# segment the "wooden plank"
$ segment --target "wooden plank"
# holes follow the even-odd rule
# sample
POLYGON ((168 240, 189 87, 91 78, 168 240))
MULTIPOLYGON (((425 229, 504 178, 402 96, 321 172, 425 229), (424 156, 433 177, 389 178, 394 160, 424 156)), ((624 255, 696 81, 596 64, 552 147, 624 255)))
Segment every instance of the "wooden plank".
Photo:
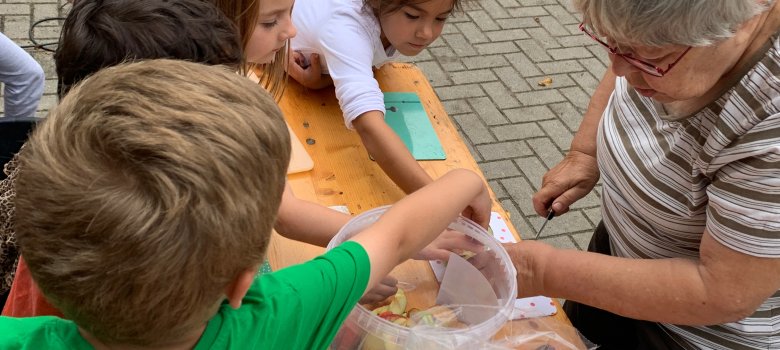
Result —
MULTIPOLYGON (((307 151, 315 163, 311 171, 288 175, 288 181, 298 197, 328 206, 343 205, 348 207, 352 214, 358 214, 372 208, 393 203, 403 197, 404 193, 388 178, 377 164, 369 158, 357 133, 345 127, 340 109, 332 87, 316 91, 308 90, 291 80, 279 104, 290 126, 303 142, 307 151)), ((414 65, 403 63, 392 63, 375 72, 381 89, 386 92, 416 92, 424 106, 448 158, 442 161, 419 161, 420 165, 435 179, 452 169, 465 168, 482 175, 481 171, 458 133, 424 74, 414 65)), ((438 286, 427 262, 410 260, 396 268, 391 274, 400 280, 417 286, 412 292, 406 293, 411 307, 425 308, 433 305, 438 286)), ((272 267, 277 269, 309 260, 323 253, 322 248, 290 240, 274 234, 268 254, 272 267)), ((526 326, 511 321, 501 334, 510 334, 526 326)), ((491 190, 493 209, 507 219, 508 214, 500 205, 491 190)), ((545 319, 570 324, 561 310, 557 315, 545 319)), ((516 239, 521 239, 511 222, 506 222, 516 239)))

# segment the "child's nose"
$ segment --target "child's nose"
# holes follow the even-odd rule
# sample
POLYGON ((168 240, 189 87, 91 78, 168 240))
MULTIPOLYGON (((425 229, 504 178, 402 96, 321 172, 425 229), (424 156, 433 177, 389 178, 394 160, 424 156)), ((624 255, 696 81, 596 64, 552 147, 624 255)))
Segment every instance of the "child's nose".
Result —
POLYGON ((294 38, 297 34, 297 29, 294 24, 290 20, 289 24, 284 32, 284 36, 285 34, 286 36, 285 40, 288 39, 294 38))
POLYGON ((428 41, 432 38, 433 34, 432 24, 423 24, 422 26, 418 28, 417 33, 417 37, 425 40, 428 41))

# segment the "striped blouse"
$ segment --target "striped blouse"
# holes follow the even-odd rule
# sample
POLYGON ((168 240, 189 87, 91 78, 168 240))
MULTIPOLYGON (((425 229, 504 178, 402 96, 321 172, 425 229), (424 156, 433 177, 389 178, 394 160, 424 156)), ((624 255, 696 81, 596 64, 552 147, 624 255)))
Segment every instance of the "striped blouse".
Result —
MULTIPOLYGON (((780 40, 775 36, 767 53, 741 80, 717 100, 689 118, 676 119, 666 116, 662 105, 637 93, 624 78, 619 78, 599 127, 598 157, 603 183, 602 210, 604 223, 611 237, 612 254, 621 257, 649 259, 671 257, 698 259, 700 242, 705 229, 720 243, 736 251, 757 257, 780 258, 780 40)), ((761 305, 751 316, 734 323, 698 327, 664 324, 663 328, 684 347, 694 349, 780 349, 780 290, 761 305)))

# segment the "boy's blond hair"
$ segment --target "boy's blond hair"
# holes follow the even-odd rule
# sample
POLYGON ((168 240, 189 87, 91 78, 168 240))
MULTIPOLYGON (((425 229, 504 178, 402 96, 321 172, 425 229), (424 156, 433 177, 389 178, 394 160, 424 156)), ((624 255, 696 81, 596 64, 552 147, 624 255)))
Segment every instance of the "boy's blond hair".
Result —
POLYGON ((289 135, 280 111, 269 94, 245 78, 224 69, 180 61, 154 60, 103 69, 72 90, 34 133, 21 154, 16 203, 18 240, 33 277, 49 300, 83 328, 105 343, 147 345, 164 344, 205 325, 222 301, 225 288, 240 273, 262 262, 279 206, 290 154, 289 135))

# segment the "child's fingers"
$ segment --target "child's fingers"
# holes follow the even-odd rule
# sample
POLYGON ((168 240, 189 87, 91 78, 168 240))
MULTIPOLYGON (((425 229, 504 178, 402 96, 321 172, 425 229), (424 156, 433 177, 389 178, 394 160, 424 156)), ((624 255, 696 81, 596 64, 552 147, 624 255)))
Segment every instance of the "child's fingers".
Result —
POLYGON ((391 276, 386 276, 380 283, 370 290, 366 292, 360 300, 361 305, 362 304, 379 302, 393 295, 397 292, 397 280, 391 276))

